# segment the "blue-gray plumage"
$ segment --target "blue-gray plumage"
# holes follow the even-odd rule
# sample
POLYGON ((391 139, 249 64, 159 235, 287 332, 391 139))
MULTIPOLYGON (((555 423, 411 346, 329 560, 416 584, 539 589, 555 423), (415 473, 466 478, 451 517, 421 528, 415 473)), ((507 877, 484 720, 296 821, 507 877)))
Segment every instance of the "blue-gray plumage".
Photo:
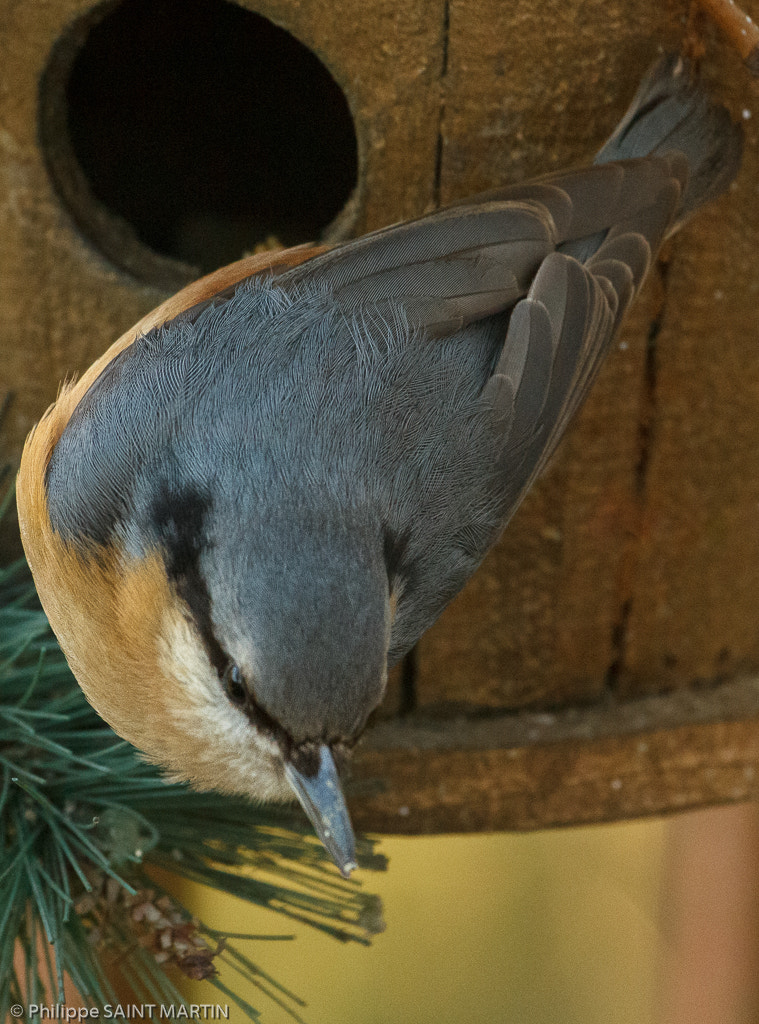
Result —
MULTIPOLYGON (((116 549, 129 561, 157 553, 229 700, 280 747, 285 764, 295 764, 301 780, 333 780, 328 755, 352 744, 383 695, 387 667, 407 652, 474 572, 553 450, 588 389, 618 325, 662 242, 694 208, 726 188, 740 163, 740 135, 723 109, 711 105, 680 60, 662 61, 643 83, 630 111, 593 166, 498 190, 407 224, 385 229, 213 296, 135 341, 112 360, 78 403, 49 460, 46 475, 49 517, 55 534, 81 550, 116 549)), ((314 782, 295 788, 314 821, 314 782)))

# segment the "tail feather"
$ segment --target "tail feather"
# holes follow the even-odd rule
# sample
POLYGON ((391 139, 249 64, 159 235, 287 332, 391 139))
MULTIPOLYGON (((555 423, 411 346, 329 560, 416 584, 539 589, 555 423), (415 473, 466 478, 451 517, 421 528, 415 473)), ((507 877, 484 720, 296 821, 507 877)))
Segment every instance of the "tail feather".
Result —
POLYGON ((675 151, 681 152, 687 160, 688 176, 673 230, 699 206, 721 194, 736 175, 742 155, 743 135, 739 125, 733 123, 727 110, 711 99, 695 80, 690 63, 680 56, 671 54, 661 59, 644 78, 627 112, 612 135, 596 156, 595 163, 600 164, 653 154, 662 156, 675 151))

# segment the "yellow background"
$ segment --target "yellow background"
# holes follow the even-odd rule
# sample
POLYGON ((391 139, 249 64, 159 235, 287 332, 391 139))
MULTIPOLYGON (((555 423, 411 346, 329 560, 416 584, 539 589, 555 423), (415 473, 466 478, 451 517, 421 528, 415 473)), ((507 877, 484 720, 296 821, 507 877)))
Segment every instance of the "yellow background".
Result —
MULTIPOLYGON (((181 893, 191 910, 213 927, 223 930, 278 933, 297 931, 294 943, 235 942, 251 959, 309 1004, 300 1013, 309 1024, 626 1024, 648 1024, 653 1018, 661 943, 658 910, 666 827, 660 820, 537 833, 383 839, 380 848, 390 859, 387 873, 358 872, 363 885, 383 898, 387 928, 368 948, 342 944, 307 927, 293 929, 285 918, 207 889, 186 889, 181 893)), ((285 1024, 293 1019, 250 987, 241 991, 263 1014, 264 1024, 285 1024)), ((225 1002, 210 985, 189 985, 186 996, 196 1002, 225 1002)), ((224 967, 221 980, 235 986, 234 973, 224 967)), ((233 1007, 229 1019, 241 1022, 245 1017, 233 1007)))

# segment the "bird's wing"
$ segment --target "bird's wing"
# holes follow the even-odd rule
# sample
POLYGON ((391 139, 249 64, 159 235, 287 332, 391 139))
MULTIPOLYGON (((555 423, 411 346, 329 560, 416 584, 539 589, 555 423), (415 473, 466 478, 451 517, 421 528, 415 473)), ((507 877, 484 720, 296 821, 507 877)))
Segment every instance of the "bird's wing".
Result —
POLYGON ((610 236, 586 264, 561 252, 552 253, 543 261, 526 297, 517 304, 511 316, 502 353, 480 397, 491 420, 493 435, 497 439, 496 458, 500 468, 500 497, 505 520, 514 512, 521 500, 554 451, 570 419, 587 395, 618 325, 633 298, 652 256, 643 234, 631 230, 610 236))
POLYGON ((554 450, 569 421, 588 392, 618 326, 642 282, 661 243, 675 218, 687 176, 687 164, 678 153, 623 161, 554 174, 526 184, 500 190, 409 223, 395 226, 337 247, 279 275, 277 285, 287 289, 309 282, 325 287, 335 302, 349 308, 365 303, 401 306, 428 338, 451 333, 472 322, 511 308, 509 324, 499 360, 479 399, 491 420, 504 517, 511 514, 554 450))
POLYGON ((606 164, 553 175, 519 186, 497 190, 410 222, 389 227, 335 247, 278 276, 277 285, 289 290, 310 282, 326 289, 335 302, 349 308, 368 303, 382 310, 386 304, 404 309, 412 323, 422 327, 429 338, 449 334, 472 322, 510 308, 526 294, 543 260, 556 249, 565 250, 585 261, 609 233, 639 232, 654 252, 671 222, 688 169, 676 153, 672 155, 606 164))
POLYGON ((631 217, 636 217, 641 210, 658 202, 663 188, 667 188, 673 180, 681 188, 685 186, 688 176, 688 163, 683 155, 674 151, 665 155, 621 160, 550 173, 524 183, 492 189, 453 207, 483 202, 509 202, 530 200, 544 204, 555 215, 560 243, 591 236, 631 217))
POLYGON ((640 286, 676 212, 683 182, 683 162, 676 156, 592 167, 582 172, 552 176, 550 188, 560 187, 570 200, 572 210, 569 237, 543 261, 526 297, 517 304, 511 316, 502 353, 481 398, 492 411, 499 436, 504 439, 514 505, 549 458, 569 421, 587 394, 614 334, 640 286), (594 187, 599 181, 607 187, 594 187))
MULTIPOLYGON (((385 305, 404 309, 411 322, 424 328, 428 337, 450 334, 465 325, 508 308, 524 295, 542 260, 555 248, 559 233, 549 204, 530 200, 485 202, 446 209, 410 223, 396 225, 341 245, 278 277, 277 285, 289 290, 309 283, 325 289, 337 304, 349 309, 368 304, 382 312, 385 305)), ((557 202, 556 215, 561 217, 564 211, 557 202)))

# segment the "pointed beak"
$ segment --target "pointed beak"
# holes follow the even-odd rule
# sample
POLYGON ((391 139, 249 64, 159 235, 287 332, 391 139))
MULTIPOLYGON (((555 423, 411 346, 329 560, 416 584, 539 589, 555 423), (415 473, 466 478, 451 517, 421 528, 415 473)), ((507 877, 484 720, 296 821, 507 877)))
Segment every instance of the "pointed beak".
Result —
POLYGON ((319 748, 319 765, 316 774, 309 776, 299 771, 289 762, 285 762, 285 773, 288 781, 302 805, 318 836, 343 876, 348 878, 352 870, 356 868, 354 835, 336 767, 330 749, 323 743, 319 748))

